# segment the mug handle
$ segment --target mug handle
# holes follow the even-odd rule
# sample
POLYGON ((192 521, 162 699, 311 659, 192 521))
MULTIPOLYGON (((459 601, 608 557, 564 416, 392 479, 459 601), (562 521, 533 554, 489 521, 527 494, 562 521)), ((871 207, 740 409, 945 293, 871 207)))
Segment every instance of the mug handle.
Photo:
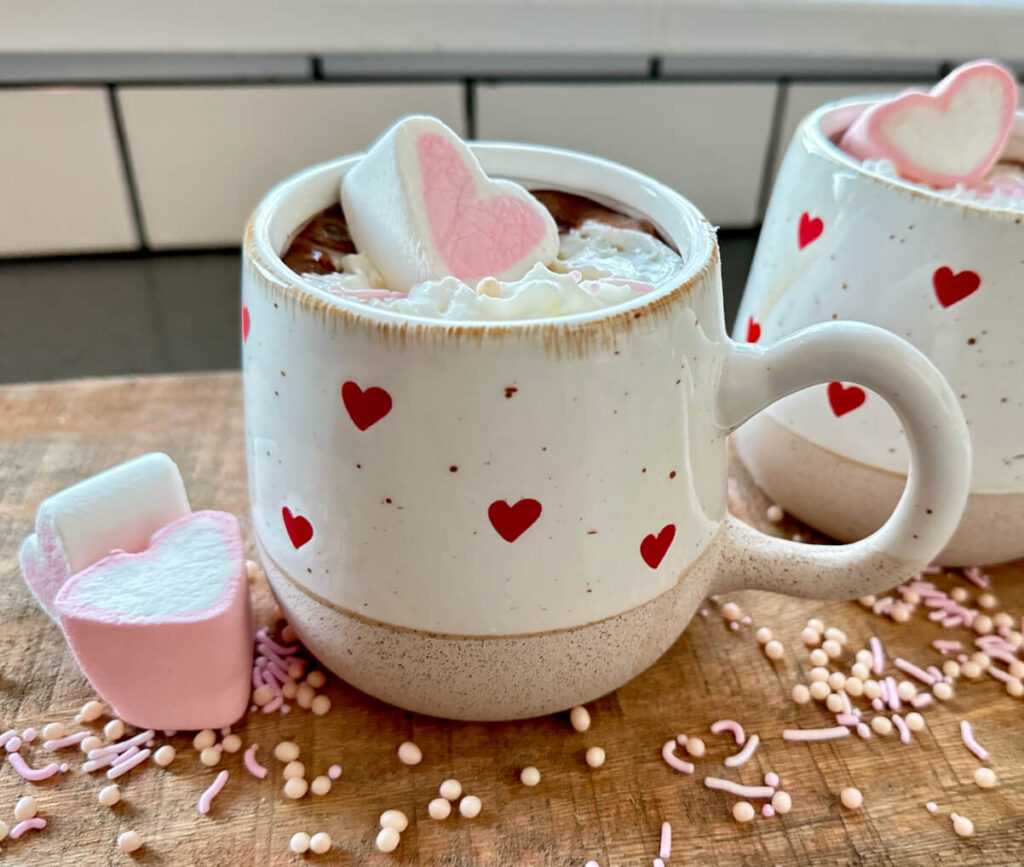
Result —
POLYGON ((970 449, 967 425, 955 395, 939 371, 920 351, 888 331, 858 322, 832 322, 811 326, 763 349, 751 344, 733 344, 722 370, 716 402, 717 422, 727 434, 774 401, 809 386, 835 381, 858 383, 881 395, 899 415, 908 439, 911 461, 906 487, 893 513, 877 531, 857 542, 840 545, 809 545, 766 535, 728 514, 722 528, 717 591, 753 587, 797 596, 824 599, 849 599, 879 593, 909 578, 939 554, 958 525, 967 501, 970 478, 970 449))

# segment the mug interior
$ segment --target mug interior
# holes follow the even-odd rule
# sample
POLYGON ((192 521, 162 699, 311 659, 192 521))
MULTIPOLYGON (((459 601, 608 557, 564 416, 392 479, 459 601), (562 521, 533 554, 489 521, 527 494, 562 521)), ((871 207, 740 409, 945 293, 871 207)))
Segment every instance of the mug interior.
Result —
MULTIPOLYGON (((896 178, 885 177, 865 170, 859 161, 838 147, 838 140, 860 114, 878 101, 889 98, 894 94, 877 94, 868 96, 859 96, 823 105, 808 115, 801 124, 798 134, 809 149, 839 166, 857 172, 861 177, 891 188, 912 191, 929 199, 936 204, 970 208, 987 214, 1020 217, 1020 212, 986 205, 982 202, 963 199, 953 199, 926 186, 896 178)), ((1000 159, 1020 162, 1024 162, 1024 110, 1017 110, 1008 143, 1000 159)))
MULTIPOLYGON (((513 179, 529 189, 551 189, 579 194, 620 212, 649 219, 679 253, 684 264, 671 281, 631 301, 587 313, 496 322, 503 327, 552 323, 567 325, 601 319, 654 302, 688 282, 710 263, 716 243, 714 230, 692 202, 665 185, 641 173, 602 158, 572 151, 542 146, 491 142, 476 142, 469 145, 490 177, 513 179)), ((353 154, 310 167, 275 186, 263 199, 252 218, 251 237, 247 232, 246 245, 253 244, 261 264, 280 282, 325 299, 363 317, 380 321, 402 320, 448 329, 462 325, 486 325, 490 323, 427 319, 370 306, 335 295, 309 283, 285 265, 281 257, 300 228, 316 214, 338 201, 340 184, 344 174, 358 162, 362 154, 353 154)))

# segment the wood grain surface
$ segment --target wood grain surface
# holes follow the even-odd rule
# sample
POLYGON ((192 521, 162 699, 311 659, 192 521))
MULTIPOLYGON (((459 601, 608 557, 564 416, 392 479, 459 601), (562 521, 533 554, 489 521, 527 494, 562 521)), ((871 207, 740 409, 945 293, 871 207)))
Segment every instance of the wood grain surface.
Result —
MULTIPOLYGON (((23 781, 6 762, 0 770, 0 818, 13 825, 13 805, 22 794, 34 794, 49 827, 3 843, 0 864, 242 864, 455 865, 650 865, 658 853, 661 822, 673 825, 672 865, 795 864, 1024 864, 1024 706, 991 678, 957 683, 955 699, 924 711, 928 728, 903 745, 895 735, 817 744, 791 744, 780 739, 783 728, 829 726, 833 717, 820 705, 795 706, 789 692, 812 668, 799 634, 808 617, 816 616, 850 635, 844 666, 873 633, 880 636, 889 652, 926 665, 941 660, 928 644, 939 636, 971 641, 966 631, 943 631, 919 611, 902 627, 852 603, 814 603, 751 591, 731 596, 754 621, 732 633, 713 604, 657 664, 625 687, 589 706, 594 722, 588 733, 574 733, 566 714, 507 724, 454 723, 410 714, 379 703, 332 679, 326 688, 334 707, 323 717, 296 708, 286 716, 254 714, 234 727, 246 744, 256 742, 271 774, 261 782, 244 771, 239 752, 211 770, 200 764, 187 736, 157 737, 178 747, 179 757, 167 771, 148 763, 121 778, 122 802, 111 810, 95 800, 106 778, 80 772, 81 752, 66 751, 72 771, 38 785, 23 781), (705 773, 756 785, 770 769, 779 774, 795 805, 790 814, 739 825, 731 816, 733 797, 702 786, 705 773), (282 795, 281 765, 269 753, 282 738, 299 743, 309 779, 339 762, 345 770, 328 795, 290 801, 282 795), (484 803, 478 819, 429 820, 425 808, 443 780, 453 776, 484 803), (702 736, 709 747, 694 776, 674 772, 660 758, 664 741, 679 732, 702 736), (741 769, 726 769, 720 762, 737 748, 726 735, 710 735, 711 721, 734 717, 763 740, 753 759, 741 769), (979 762, 960 742, 959 720, 970 719, 1000 781, 995 789, 981 790, 972 779, 979 762), (397 852, 383 856, 374 847, 378 816, 385 808, 401 808, 411 819, 397 852), (298 830, 330 832, 335 844, 330 854, 298 856, 287 851, 290 836, 298 830), (197 814, 196 800, 221 767, 231 774, 208 817, 197 814), (755 643, 754 628, 768 625, 787 648, 782 660, 770 663, 755 643), (128 827, 139 831, 146 845, 131 857, 116 851, 116 837, 128 827), (424 762, 412 768, 398 762, 395 748, 407 738, 422 746, 424 762), (864 808, 852 812, 839 805, 838 792, 853 784, 864 793, 864 808), (972 818, 977 832, 965 840, 952 833, 951 809, 972 818), (607 764, 591 771, 582 757, 591 744, 607 750, 607 764), (535 789, 522 786, 517 775, 526 764, 539 767, 543 778, 535 789), (927 800, 939 804, 938 817, 924 810, 927 800)), ((231 510, 241 518, 251 557, 245 478, 240 380, 237 373, 13 386, 0 391, 0 730, 70 720, 92 693, 65 647, 60 632, 35 605, 20 579, 15 555, 42 498, 98 470, 147 450, 166 450, 181 466, 194 508, 231 510)), ((1024 564, 989 570, 1001 610, 1024 614, 1024 564)), ((737 471, 733 484, 734 510, 763 524, 764 502, 737 471)), ((264 581, 255 581, 254 600, 259 622, 268 623, 274 606, 264 581)), ((37 742, 22 751, 33 766, 50 760, 37 742)), ((935 579, 941 587, 969 586, 952 574, 935 579)))

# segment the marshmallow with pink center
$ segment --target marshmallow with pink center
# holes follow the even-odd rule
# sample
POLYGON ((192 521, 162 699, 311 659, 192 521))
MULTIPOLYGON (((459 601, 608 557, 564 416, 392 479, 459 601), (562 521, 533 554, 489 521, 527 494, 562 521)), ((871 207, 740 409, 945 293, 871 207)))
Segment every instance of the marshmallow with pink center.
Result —
POLYGON ((25 539, 19 553, 19 561, 26 584, 47 613, 54 617, 53 601, 62 586, 72 575, 85 569, 115 550, 137 552, 146 549, 153 532, 191 512, 183 480, 175 463, 165 454, 154 452, 137 457, 84 480, 46 499, 37 510, 35 532, 25 539))
POLYGON ((487 276, 509 281, 522 278, 535 264, 553 262, 559 251, 558 229, 549 212, 521 185, 505 180, 490 180, 467 145, 441 121, 427 116, 409 116, 400 120, 382 135, 341 182, 341 200, 350 232, 359 252, 367 256, 392 289, 405 291, 422 282, 452 276, 472 285, 487 276))
POLYGON ((980 183, 1002 154, 1010 135, 1018 102, 1016 80, 1009 70, 992 61, 979 61, 959 66, 929 92, 908 91, 873 105, 859 115, 841 138, 839 147, 859 160, 887 160, 893 162, 899 177, 941 188, 960 186, 970 187, 980 183))
POLYGON ((54 599, 54 608, 74 656, 91 684, 121 719, 140 728, 192 730, 230 726, 244 714, 249 700, 252 659, 252 622, 246 566, 238 523, 234 516, 223 512, 202 511, 188 514, 156 532, 140 553, 112 553, 66 581, 54 599))

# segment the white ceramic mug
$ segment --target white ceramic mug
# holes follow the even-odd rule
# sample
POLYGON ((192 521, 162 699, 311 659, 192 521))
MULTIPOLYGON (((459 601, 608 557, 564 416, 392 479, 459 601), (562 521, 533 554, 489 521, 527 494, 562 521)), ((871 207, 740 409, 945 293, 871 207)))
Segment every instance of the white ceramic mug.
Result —
MULTIPOLYGON (((943 372, 959 399, 971 433, 973 452, 971 492, 962 524, 938 559, 949 566, 994 563, 1024 555, 1024 214, 958 201, 869 173, 832 143, 871 101, 868 97, 823 106, 803 120, 780 168, 734 331, 737 341, 760 334, 760 344, 769 343, 815 323, 834 320, 857 320, 885 327, 915 345, 943 372)), ((884 400, 843 385, 821 386, 778 402, 736 433, 738 453, 761 488, 797 517, 839 540, 858 539, 882 525, 903 489, 909 460, 902 422, 884 400)), ((1018 115, 1007 158, 1024 160, 1024 115, 1018 115)))
POLYGON ((677 281, 615 308, 561 318, 489 324, 427 321, 325 295, 283 265, 280 255, 299 226, 337 199, 340 179, 359 157, 351 156, 309 169, 274 188, 259 206, 245 234, 243 275, 244 379, 249 482, 254 531, 271 586, 300 637, 322 661, 354 686, 385 700, 419 712, 464 719, 519 718, 563 709, 614 690, 655 661, 677 638, 705 595, 751 585, 806 596, 850 598, 881 590, 909 577, 942 548, 963 510, 970 459, 962 416, 948 385, 920 353, 886 332, 858 324, 820 325, 767 350, 733 344, 725 335, 718 250, 713 229, 686 199, 646 176, 594 157, 542 147, 482 143, 472 147, 487 172, 535 187, 562 188, 652 220, 682 255, 686 268, 677 281), (860 382, 890 397, 908 422, 915 469, 905 495, 888 524, 868 539, 842 547, 809 546, 764 536, 726 515, 726 437, 757 410, 795 389, 836 378, 860 382))

